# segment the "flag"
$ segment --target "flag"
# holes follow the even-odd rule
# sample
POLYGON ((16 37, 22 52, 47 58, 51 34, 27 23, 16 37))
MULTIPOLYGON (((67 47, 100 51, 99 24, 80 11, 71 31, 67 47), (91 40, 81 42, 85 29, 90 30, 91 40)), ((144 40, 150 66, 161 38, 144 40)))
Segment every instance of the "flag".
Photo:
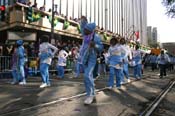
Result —
POLYGON ((137 41, 139 38, 139 31, 136 31, 135 34, 137 41))

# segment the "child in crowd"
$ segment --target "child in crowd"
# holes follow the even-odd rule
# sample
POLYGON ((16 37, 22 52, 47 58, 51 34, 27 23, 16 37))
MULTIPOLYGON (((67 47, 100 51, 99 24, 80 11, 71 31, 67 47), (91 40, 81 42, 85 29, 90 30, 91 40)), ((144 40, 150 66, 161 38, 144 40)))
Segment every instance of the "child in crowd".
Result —
POLYGON ((61 48, 58 55, 58 62, 57 66, 58 78, 62 78, 60 79, 64 78, 64 67, 66 66, 67 56, 68 58, 68 53, 62 48, 61 48))

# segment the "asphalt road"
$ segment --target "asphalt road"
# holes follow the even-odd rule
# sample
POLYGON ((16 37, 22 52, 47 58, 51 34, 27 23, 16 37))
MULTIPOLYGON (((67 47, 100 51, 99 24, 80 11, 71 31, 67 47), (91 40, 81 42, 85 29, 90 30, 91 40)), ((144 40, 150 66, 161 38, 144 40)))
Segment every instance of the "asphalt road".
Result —
MULTIPOLYGON (((96 94, 96 101, 92 104, 88 106, 84 106, 83 102, 86 97, 85 94, 85 90, 83 82, 83 76, 77 79, 71 78, 72 74, 66 74, 65 79, 59 80, 54 77, 55 76, 51 77, 51 82, 52 86, 44 89, 39 88, 41 81, 40 77, 29 77, 27 80, 27 85, 23 86, 17 85, 9 85, 11 79, 0 79, 0 116, 4 115, 5 116, 136 116, 142 113, 143 110, 149 105, 150 101, 154 99, 169 82, 174 77, 174 73, 169 73, 167 77, 163 79, 159 79, 158 72, 154 72, 147 70, 144 74, 143 79, 137 81, 131 77, 132 81, 133 82, 123 85, 121 91, 116 88, 111 90, 103 89, 106 87, 108 76, 101 76, 96 82, 96 89, 99 90, 96 94)), ((175 97, 174 93, 170 94, 171 98, 175 97)), ((171 106, 175 109, 175 104, 171 106)))

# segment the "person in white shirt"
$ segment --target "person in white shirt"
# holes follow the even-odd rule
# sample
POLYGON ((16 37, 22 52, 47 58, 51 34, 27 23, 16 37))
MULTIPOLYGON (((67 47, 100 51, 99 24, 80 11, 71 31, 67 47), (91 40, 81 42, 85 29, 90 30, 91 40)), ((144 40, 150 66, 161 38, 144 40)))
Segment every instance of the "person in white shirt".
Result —
POLYGON ((68 54, 65 50, 61 48, 58 55, 58 62, 57 66, 58 78, 62 78, 60 79, 64 78, 64 67, 66 66, 66 62, 67 60, 68 54))
POLYGON ((52 59, 57 51, 58 51, 58 48, 57 48, 48 42, 49 40, 49 36, 45 35, 44 35, 40 38, 41 42, 41 43, 39 47, 39 51, 40 67, 40 72, 42 79, 43 83, 41 84, 40 88, 44 88, 45 87, 50 86, 49 75, 49 66, 51 65, 52 59))

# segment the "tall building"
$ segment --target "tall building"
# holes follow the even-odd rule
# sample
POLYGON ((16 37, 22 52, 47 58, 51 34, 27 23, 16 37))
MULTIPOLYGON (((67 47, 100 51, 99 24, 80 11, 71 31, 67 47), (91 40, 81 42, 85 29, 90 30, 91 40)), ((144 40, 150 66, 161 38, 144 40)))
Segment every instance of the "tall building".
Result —
POLYGON ((147 37, 151 42, 152 38, 152 28, 153 27, 149 26, 147 28, 147 37))
MULTIPOLYGON (((139 40, 139 42, 145 45, 149 44, 148 43, 147 36, 147 0, 54 0, 54 5, 55 4, 57 4, 57 10, 59 14, 63 14, 64 16, 71 17, 72 19, 76 18, 80 18, 82 15, 87 17, 89 22, 95 22, 99 27, 112 32, 133 40, 139 40), (136 31, 138 36, 136 36, 136 31)), ((18 0, 17 1, 28 2, 30 1, 33 5, 36 1, 37 5, 38 3, 37 7, 45 6, 46 7, 46 11, 48 11, 48 9, 52 8, 52 2, 53 0, 18 0)), ((12 0, 1 0, 1 5, 6 4, 4 5, 9 5, 13 4, 12 0)))
POLYGON ((158 40, 158 38, 157 27, 153 27, 149 26, 147 28, 147 35, 149 42, 149 44, 153 44, 151 45, 156 44, 157 44, 158 40))
POLYGON ((153 43, 157 43, 158 42, 157 37, 157 28, 155 26, 152 31, 152 37, 153 43))

